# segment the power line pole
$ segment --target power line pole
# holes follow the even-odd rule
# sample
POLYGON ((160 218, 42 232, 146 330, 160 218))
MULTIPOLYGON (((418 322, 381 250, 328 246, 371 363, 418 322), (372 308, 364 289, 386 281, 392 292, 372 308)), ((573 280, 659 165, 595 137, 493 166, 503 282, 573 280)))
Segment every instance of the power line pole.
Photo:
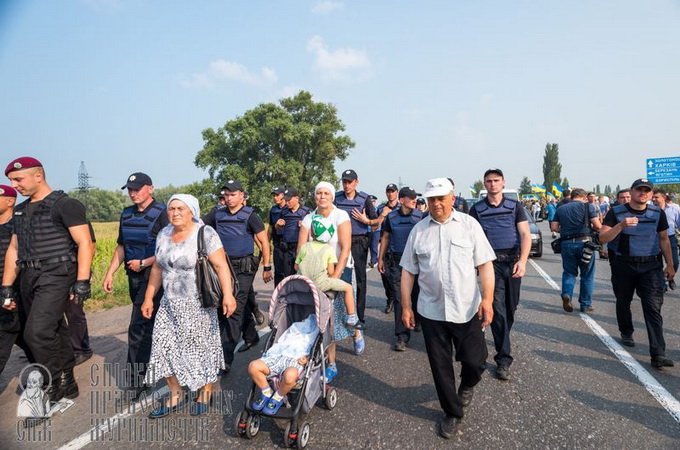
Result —
POLYGON ((78 173, 78 183, 77 190, 81 192, 86 193, 91 187, 89 183, 89 179, 91 178, 88 174, 87 170, 85 166, 84 161, 81 161, 78 173))

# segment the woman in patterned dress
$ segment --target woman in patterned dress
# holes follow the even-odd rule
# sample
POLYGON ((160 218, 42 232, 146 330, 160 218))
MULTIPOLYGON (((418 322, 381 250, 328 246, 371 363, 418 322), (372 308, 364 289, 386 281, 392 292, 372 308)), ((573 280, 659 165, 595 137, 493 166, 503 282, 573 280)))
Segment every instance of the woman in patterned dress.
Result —
MULTIPOLYGON (((182 386, 186 386, 192 391, 199 391, 192 409, 192 415, 200 415, 208 411, 213 389, 219 370, 224 368, 224 359, 221 345, 216 308, 204 308, 198 294, 195 271, 197 256, 197 235, 201 226, 198 200, 191 195, 179 194, 173 196, 168 203, 168 215, 170 224, 158 233, 156 248, 156 261, 152 269, 144 302, 141 309, 144 316, 150 318, 153 312, 153 297, 162 284, 164 292, 156 317, 153 332, 151 357, 146 382, 151 384, 162 378, 166 379, 170 394, 166 399, 162 399, 159 407, 150 413, 150 418, 158 418, 181 409, 186 405, 185 396, 182 386)), ((217 273, 223 292, 222 308, 226 316, 230 316, 236 308, 236 301, 232 294, 231 280, 223 247, 215 230, 206 226, 204 232, 205 247, 209 261, 217 273)))

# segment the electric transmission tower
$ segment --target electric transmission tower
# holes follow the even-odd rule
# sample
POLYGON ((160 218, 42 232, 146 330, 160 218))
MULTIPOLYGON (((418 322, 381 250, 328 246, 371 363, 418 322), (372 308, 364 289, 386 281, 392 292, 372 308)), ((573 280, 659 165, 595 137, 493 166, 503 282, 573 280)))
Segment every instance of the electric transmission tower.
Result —
POLYGON ((84 161, 81 161, 78 173, 78 185, 77 190, 81 192, 87 192, 91 187, 89 183, 89 178, 92 178, 88 174, 87 170, 85 166, 84 161))

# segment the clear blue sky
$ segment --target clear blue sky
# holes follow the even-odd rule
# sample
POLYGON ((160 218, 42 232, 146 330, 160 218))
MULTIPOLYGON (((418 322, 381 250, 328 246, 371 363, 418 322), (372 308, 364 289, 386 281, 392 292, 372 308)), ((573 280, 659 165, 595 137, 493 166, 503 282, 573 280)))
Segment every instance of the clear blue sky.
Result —
POLYGON ((302 88, 311 91, 315 99, 334 103, 357 146, 346 161, 336 163, 337 172, 350 167, 359 173, 361 189, 382 197, 384 186, 399 179, 421 190, 428 178, 449 175, 463 192, 491 166, 504 169, 509 187, 516 187, 525 174, 534 182, 542 182, 542 156, 546 142, 559 142, 563 173, 574 186, 625 185, 644 174, 645 157, 680 156, 680 4, 675 1, 417 1, 343 1, 17 0, 0 0, 0 152, 3 168, 14 156, 33 155, 44 162, 53 188, 70 189, 76 186, 79 161, 84 160, 95 187, 118 189, 132 171, 149 172, 157 186, 186 184, 206 176, 193 166, 194 155, 202 148, 201 130, 220 125, 262 102, 275 101, 302 88))

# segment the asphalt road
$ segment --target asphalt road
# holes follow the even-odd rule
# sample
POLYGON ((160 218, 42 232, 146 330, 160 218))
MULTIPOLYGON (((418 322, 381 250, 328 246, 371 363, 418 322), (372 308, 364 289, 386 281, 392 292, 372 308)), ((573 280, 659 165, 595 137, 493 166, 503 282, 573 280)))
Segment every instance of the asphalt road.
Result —
MULTIPOLYGON (((488 329, 489 369, 476 389, 458 435, 448 442, 436 435, 436 423, 441 415, 421 335, 415 334, 406 353, 393 352, 393 316, 384 314, 384 294, 377 271, 369 272, 367 349, 361 357, 353 354, 350 340, 340 346, 338 360, 340 375, 333 384, 339 389, 338 405, 332 412, 317 407, 306 417, 311 425, 309 448, 431 448, 461 446, 471 448, 680 448, 680 365, 662 371, 650 367, 646 333, 639 302, 633 302, 636 348, 623 348, 596 333, 599 329, 617 340, 618 334, 608 263, 597 261, 594 313, 584 320, 579 312, 565 313, 558 292, 533 265, 529 264, 513 334, 514 362, 510 381, 499 381, 493 377, 493 342, 488 329)), ((251 441, 236 437, 231 427, 235 416, 241 409, 250 384, 245 368, 250 360, 258 357, 262 346, 237 355, 232 372, 220 381, 224 394, 220 409, 197 421, 186 412, 153 422, 145 418, 149 410, 115 410, 116 383, 115 364, 124 364, 126 352, 126 330, 130 307, 94 313, 88 317, 95 357, 75 370, 82 394, 71 408, 53 417, 45 427, 23 428, 14 415, 20 392, 16 376, 25 364, 17 348, 0 380, 0 448, 109 448, 114 441, 117 449, 158 448, 271 448, 283 446, 284 421, 263 420, 259 436, 251 441), (113 432, 91 432, 92 427, 108 423, 113 432)), ((674 292, 667 295, 663 311, 668 357, 680 363, 680 296, 674 292)), ((560 284, 561 262, 546 243, 543 258, 533 260, 549 278, 560 284)), ((257 283, 258 299, 264 308, 273 288, 257 283)), ((546 224, 539 224, 548 237, 546 224)))

